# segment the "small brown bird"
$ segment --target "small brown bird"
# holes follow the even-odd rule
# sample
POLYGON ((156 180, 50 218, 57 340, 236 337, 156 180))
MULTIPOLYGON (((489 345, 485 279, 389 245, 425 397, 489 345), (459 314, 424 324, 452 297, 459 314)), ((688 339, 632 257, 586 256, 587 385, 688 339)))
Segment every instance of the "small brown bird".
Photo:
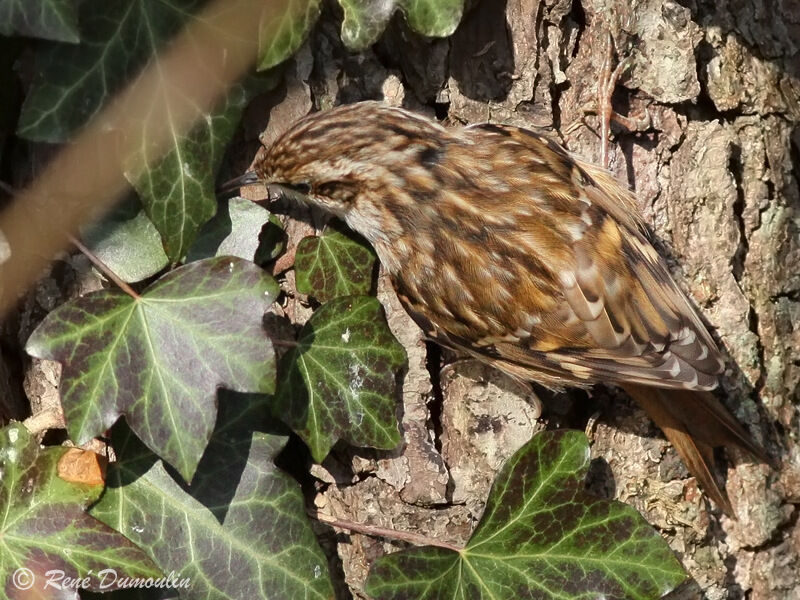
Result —
POLYGON ((409 313, 428 335, 445 345, 463 351, 515 377, 535 381, 553 389, 607 383, 621 385, 659 425, 709 495, 728 515, 733 513, 730 502, 713 477, 713 446, 735 445, 764 460, 765 453, 709 391, 714 388, 724 365, 715 343, 649 241, 649 233, 637 213, 633 198, 608 172, 577 159, 554 142, 522 128, 489 124, 450 129, 409 111, 366 101, 306 116, 267 148, 254 171, 239 180, 279 185, 345 221, 372 244, 409 313))

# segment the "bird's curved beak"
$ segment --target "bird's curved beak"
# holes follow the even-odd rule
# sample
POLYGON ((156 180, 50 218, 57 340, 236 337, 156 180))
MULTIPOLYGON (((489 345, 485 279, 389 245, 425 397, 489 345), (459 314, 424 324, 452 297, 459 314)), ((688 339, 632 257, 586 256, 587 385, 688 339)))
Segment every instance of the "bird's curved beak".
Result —
POLYGON ((249 171, 240 176, 229 180, 220 185, 217 189, 217 193, 225 193, 233 191, 245 186, 257 184, 259 183, 259 178, 255 171, 249 171))

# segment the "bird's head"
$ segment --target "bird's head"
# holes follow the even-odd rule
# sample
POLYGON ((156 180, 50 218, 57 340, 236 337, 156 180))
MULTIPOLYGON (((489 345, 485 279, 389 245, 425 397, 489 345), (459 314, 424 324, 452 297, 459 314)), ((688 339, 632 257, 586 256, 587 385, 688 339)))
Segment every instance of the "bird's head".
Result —
POLYGON ((437 156, 447 134, 445 129, 436 123, 406 110, 371 101, 341 106, 328 111, 314 113, 300 120, 264 150, 253 170, 230 183, 229 187, 257 183, 279 191, 284 195, 319 207, 345 220, 360 202, 375 202, 388 197, 383 191, 408 189, 409 166, 423 165, 437 156))

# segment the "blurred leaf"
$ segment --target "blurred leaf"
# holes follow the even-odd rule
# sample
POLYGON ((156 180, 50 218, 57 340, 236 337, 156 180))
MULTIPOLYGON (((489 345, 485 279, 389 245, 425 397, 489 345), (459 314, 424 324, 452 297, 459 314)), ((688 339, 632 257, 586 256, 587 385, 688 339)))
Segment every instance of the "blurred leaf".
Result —
POLYGON ((299 292, 310 295, 322 302, 341 296, 369 294, 372 288, 373 278, 377 258, 374 252, 363 239, 345 228, 342 224, 327 227, 323 235, 307 237, 299 242, 295 257, 296 285, 299 292))
POLYGON ((305 40, 320 15, 320 0, 290 0, 287 8, 281 19, 276 23, 273 11, 264 11, 263 18, 259 28, 258 70, 265 70, 273 67, 281 63, 297 51, 305 40))
POLYGON ((234 197, 229 200, 220 202, 220 208, 215 217, 203 227, 197 240, 187 255, 187 261, 194 261, 214 256, 229 255, 260 263, 270 259, 277 241, 262 248, 262 230, 269 225, 273 225, 272 214, 260 205, 244 198, 234 197))
POLYGON ((110 469, 107 492, 91 513, 150 551, 155 562, 166 572, 172 571, 191 581, 189 598, 263 599, 282 598, 331 599, 333 595, 327 564, 306 517, 303 497, 297 482, 276 468, 273 461, 285 444, 286 437, 253 432, 267 412, 263 397, 228 394, 221 398, 219 422, 191 486, 182 486, 174 481, 161 462, 120 425, 115 428, 113 439, 120 461, 110 469))
POLYGON ((591 496, 583 490, 590 459, 588 441, 583 433, 571 431, 551 431, 538 434, 506 463, 494 482, 483 517, 465 548, 459 552, 441 548, 420 547, 382 557, 373 564, 365 590, 375 600, 395 599, 460 598, 468 599, 517 598, 560 599, 564 598, 653 599, 668 593, 686 578, 685 572, 665 541, 633 508, 622 503, 591 496))
POLYGON ((375 43, 386 27, 392 15, 398 8, 403 12, 410 27, 416 32, 429 37, 446 37, 453 33, 460 22, 464 9, 464 0, 338 0, 344 12, 341 35, 344 43, 351 51, 362 51, 375 43))
POLYGON ((77 43, 79 39, 76 16, 72 0, 0 0, 0 35, 10 36, 17 35, 47 39, 57 41, 77 43))
MULTIPOLYGON (((59 460, 69 449, 61 447, 40 450, 37 440, 20 423, 0 429, 0 507, 0 579, 3 583, 3 597, 13 600, 25 598, 78 598, 76 590, 58 590, 53 583, 46 591, 45 584, 53 575, 45 575, 48 570, 61 570, 67 578, 82 578, 103 569, 114 568, 120 576, 143 577, 160 577, 161 573, 144 552, 124 537, 83 511, 101 495, 104 486, 70 483, 56 476, 59 460), (26 582, 32 582, 32 588, 24 590, 26 582)), ((99 590, 101 581, 94 577, 88 577, 89 588, 99 590)))
POLYGON ((29 338, 26 350, 32 355, 62 362, 61 397, 70 436, 79 445, 104 432, 122 415, 147 446, 177 468, 183 477, 190 481, 211 434, 216 417, 216 394, 219 387, 248 391, 271 393, 274 388, 274 355, 262 325, 263 314, 278 294, 277 284, 259 267, 238 258, 221 257, 189 264, 161 277, 136 300, 116 290, 102 290, 66 303, 50 313, 29 338))
POLYGON ((167 266, 168 258, 164 252, 161 237, 152 222, 146 215, 139 202, 132 197, 118 205, 100 221, 87 228, 82 236, 85 242, 96 255, 103 262, 117 275, 126 282, 138 282, 157 273, 167 266))
POLYGON ((274 414, 293 428, 308 445, 315 460, 321 463, 337 439, 343 439, 354 445, 388 449, 396 447, 401 440, 396 416, 397 398, 397 374, 406 361, 404 350, 390 332, 380 302, 373 297, 338 297, 319 308, 301 330, 297 347, 287 352, 281 363, 281 379, 278 385, 274 414))

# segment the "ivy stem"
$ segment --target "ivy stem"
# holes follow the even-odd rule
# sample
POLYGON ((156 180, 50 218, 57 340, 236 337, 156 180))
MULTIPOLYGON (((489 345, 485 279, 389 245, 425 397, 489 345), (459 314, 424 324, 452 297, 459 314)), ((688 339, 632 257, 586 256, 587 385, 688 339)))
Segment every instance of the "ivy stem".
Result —
POLYGON ((463 548, 450 543, 428 537, 423 535, 405 531, 400 531, 382 527, 360 523, 348 520, 343 520, 317 512, 313 513, 309 512, 309 516, 319 521, 338 528, 375 537, 381 537, 406 542, 420 546, 429 545, 444 548, 456 552, 461 552, 463 548))
POLYGON ((71 235, 69 237, 70 242, 82 253, 110 280, 119 288, 124 292, 136 300, 140 300, 141 296, 127 283, 120 278, 114 271, 103 262, 87 247, 75 237, 71 235))

